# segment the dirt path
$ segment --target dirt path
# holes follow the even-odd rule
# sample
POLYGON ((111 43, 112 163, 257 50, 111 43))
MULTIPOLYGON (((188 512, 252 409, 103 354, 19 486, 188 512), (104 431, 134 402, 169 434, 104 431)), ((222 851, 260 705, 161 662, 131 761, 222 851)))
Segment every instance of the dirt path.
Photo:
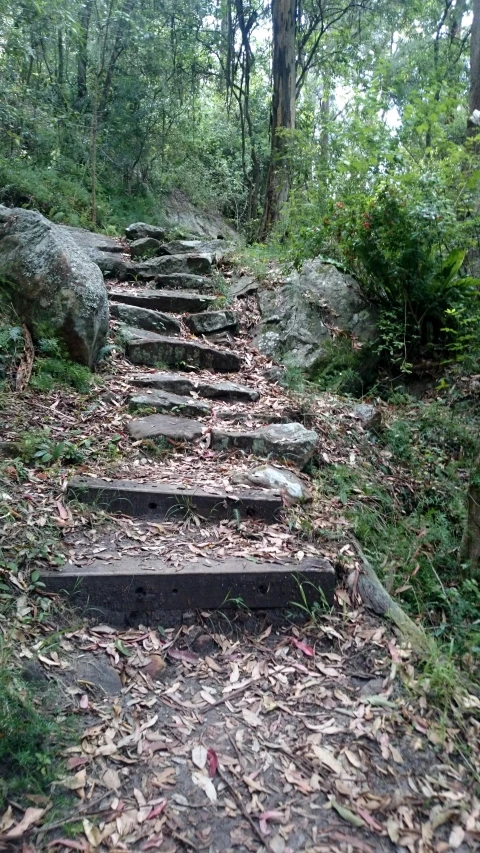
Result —
MULTIPOLYGON (((184 517, 146 518, 107 514, 65 499, 70 474, 191 486, 232 491, 232 475, 245 474, 258 459, 242 450, 213 451, 209 435, 224 420, 244 430, 295 415, 318 432, 322 463, 344 460, 354 466, 364 453, 382 455, 349 404, 326 394, 305 406, 269 379, 274 365, 251 348, 248 332, 255 321, 256 303, 251 297, 234 301, 241 331, 229 347, 242 357, 242 368, 231 379, 261 393, 256 403, 213 402, 209 415, 199 418, 204 434, 192 443, 170 442, 163 451, 152 453, 127 433, 133 417, 126 408, 136 371, 117 349, 103 373, 104 387, 86 396, 65 389, 8 396, 5 441, 10 445, 48 425, 50 442, 70 442, 80 455, 73 467, 63 457, 55 467, 31 460, 31 466, 7 465, 8 490, 2 498, 8 508, 3 544, 7 556, 25 552, 25 534, 32 530, 39 541, 14 581, 23 594, 16 611, 19 624, 38 616, 38 606, 28 598, 31 569, 76 570, 102 561, 112 567, 120 559, 161 559, 173 574, 186 565, 235 557, 300 566, 306 558, 325 557, 340 570, 334 609, 297 600, 280 611, 251 612, 241 600, 211 612, 194 610, 166 613, 164 622, 152 621, 148 612, 121 615, 111 600, 85 607, 83 627, 61 631, 44 619, 34 639, 18 627, 19 657, 60 688, 62 713, 81 719, 82 737, 66 754, 66 776, 53 791, 73 790, 75 799, 67 817, 51 825, 47 812, 39 815, 26 836, 23 853, 40 850, 121 851, 183 851, 295 853, 409 850, 413 853, 476 850, 480 844, 480 803, 474 780, 479 748, 478 700, 462 698, 445 716, 436 704, 443 691, 420 680, 409 650, 402 647, 384 624, 367 614, 343 579, 359 567, 346 537, 336 542, 320 538, 323 525, 346 531, 341 502, 323 499, 307 476, 300 476, 315 498, 305 507, 293 506, 284 492, 285 513, 272 522, 234 516, 209 523, 190 512, 184 517), (106 611, 124 620, 105 623, 106 611)), ((208 371, 195 370, 196 382, 216 379, 208 371)), ((179 316, 182 340, 192 339, 179 316)))

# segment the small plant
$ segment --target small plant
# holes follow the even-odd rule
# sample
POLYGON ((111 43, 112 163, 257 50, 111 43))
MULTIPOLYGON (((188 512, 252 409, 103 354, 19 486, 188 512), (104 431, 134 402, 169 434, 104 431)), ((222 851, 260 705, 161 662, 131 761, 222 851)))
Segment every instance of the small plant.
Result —
POLYGON ((299 591, 300 601, 291 601, 291 606, 296 608, 302 612, 312 623, 317 624, 321 621, 324 615, 331 612, 331 608, 326 599, 323 589, 310 581, 308 581, 296 574, 295 579, 299 591))
POLYGON ((78 464, 84 461, 86 452, 90 447, 91 443, 90 439, 82 439, 78 445, 68 440, 57 442, 49 436, 49 431, 41 433, 24 434, 20 446, 20 457, 27 464, 49 466, 61 461, 65 464, 78 464))
POLYGON ((83 365, 73 362, 69 358, 65 348, 56 338, 41 338, 38 343, 37 347, 39 355, 35 362, 30 386, 35 390, 47 393, 57 386, 63 386, 70 387, 81 393, 88 393, 92 386, 93 378, 89 369, 83 365))

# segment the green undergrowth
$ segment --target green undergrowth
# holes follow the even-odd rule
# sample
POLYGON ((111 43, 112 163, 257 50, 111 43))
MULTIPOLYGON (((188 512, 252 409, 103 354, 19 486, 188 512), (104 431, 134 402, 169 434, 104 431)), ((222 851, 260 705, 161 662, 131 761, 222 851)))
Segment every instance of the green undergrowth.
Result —
POLYGON ((390 594, 399 601, 414 618, 419 617, 446 652, 469 671, 479 676, 480 630, 480 577, 472 577, 468 566, 460 564, 458 552, 466 518, 465 500, 469 470, 480 450, 479 427, 480 413, 468 407, 452 407, 443 402, 415 403, 411 401, 396 406, 395 416, 373 441, 380 445, 380 456, 371 461, 368 454, 362 453, 354 465, 329 465, 319 470, 316 475, 322 493, 337 500, 353 531, 390 594))

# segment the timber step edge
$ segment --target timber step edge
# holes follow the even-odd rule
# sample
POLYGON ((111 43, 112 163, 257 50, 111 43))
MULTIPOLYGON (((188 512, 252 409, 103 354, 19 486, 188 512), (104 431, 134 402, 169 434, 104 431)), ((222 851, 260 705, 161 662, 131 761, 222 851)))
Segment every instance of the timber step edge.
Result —
POLYGON ((95 609, 96 618, 113 614, 131 619, 153 619, 163 611, 199 609, 206 610, 234 607, 240 602, 249 609, 287 608, 297 603, 303 606, 321 602, 332 605, 336 586, 335 570, 327 560, 319 558, 308 558, 299 563, 256 563, 252 560, 234 557, 223 560, 202 560, 177 565, 149 557, 129 557, 110 562, 100 561, 81 567, 67 565, 56 571, 49 570, 41 571, 40 578, 48 593, 69 594, 72 605, 95 609))
POLYGON ((119 513, 132 517, 143 518, 180 520, 192 513, 209 521, 229 519, 236 516, 267 521, 276 521, 283 505, 280 493, 267 490, 245 489, 230 494, 222 490, 210 492, 199 488, 187 488, 165 483, 152 484, 126 480, 105 481, 100 478, 74 477, 67 485, 67 497, 112 513, 119 513))

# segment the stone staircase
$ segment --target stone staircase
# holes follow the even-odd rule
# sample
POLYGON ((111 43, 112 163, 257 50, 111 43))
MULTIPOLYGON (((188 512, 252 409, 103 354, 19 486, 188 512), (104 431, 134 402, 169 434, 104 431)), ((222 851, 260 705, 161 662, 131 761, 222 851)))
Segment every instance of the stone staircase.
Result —
MULTIPOLYGON (((301 469, 313 457, 319 436, 295 420, 289 421, 261 407, 260 395, 254 386, 234 380, 244 366, 244 356, 233 340, 239 324, 234 310, 216 310, 217 297, 212 270, 226 249, 222 241, 165 241, 160 229, 138 223, 128 229, 133 257, 125 259, 114 252, 115 265, 103 262, 106 278, 114 267, 124 283, 114 282, 109 291, 112 318, 119 323, 127 359, 132 365, 154 369, 131 376, 128 407, 133 416, 126 426, 134 448, 144 443, 177 449, 205 447, 206 482, 226 454, 241 454, 301 469), (135 260, 142 250, 157 251, 150 260, 135 260), (219 400, 223 403, 220 426, 213 410, 219 400), (218 346, 218 334, 223 335, 229 346, 218 346), (249 416, 248 407, 258 404, 255 417, 249 416)), ((43 571, 41 579, 49 591, 68 591, 77 605, 93 608, 108 619, 146 622, 161 618, 165 610, 216 609, 240 600, 248 608, 287 607, 299 598, 300 586, 304 603, 322 597, 332 604, 336 575, 331 565, 319 556, 263 562, 239 555, 222 560, 205 558, 176 565, 148 554, 133 558, 120 555, 107 563, 96 558, 81 567, 70 564, 58 571, 43 571)), ((281 520, 285 501, 281 488, 199 486, 130 479, 111 479, 107 470, 104 477, 73 477, 66 490, 69 499, 119 516, 151 522, 173 521, 180 524, 193 517, 199 525, 252 522, 262 526, 275 525, 281 520)))

